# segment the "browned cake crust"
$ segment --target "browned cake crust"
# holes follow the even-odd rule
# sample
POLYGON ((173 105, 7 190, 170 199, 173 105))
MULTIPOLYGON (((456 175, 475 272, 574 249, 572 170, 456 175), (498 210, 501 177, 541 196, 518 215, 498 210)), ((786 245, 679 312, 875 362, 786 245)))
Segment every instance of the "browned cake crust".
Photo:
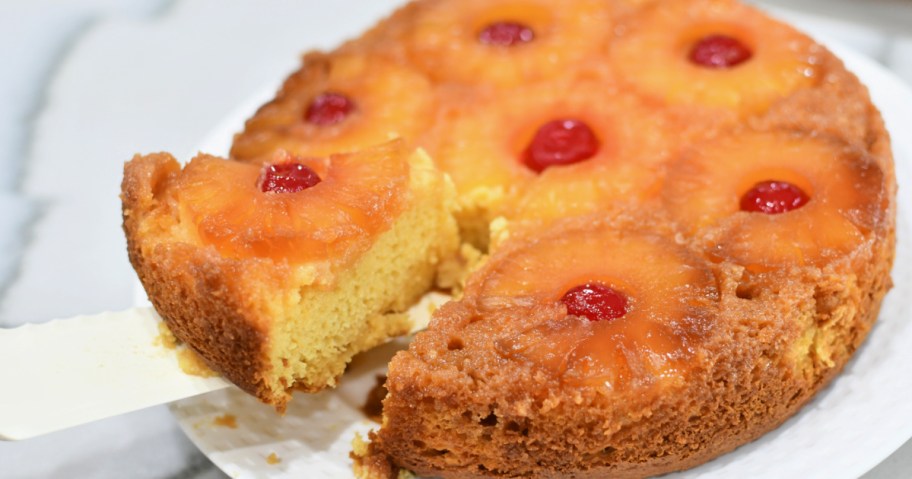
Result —
MULTIPOLYGON (((162 192, 170 191, 168 185, 179 174, 180 166, 169 154, 149 155, 148 160, 126 163, 122 192, 124 223, 130 260, 157 311, 165 318, 170 329, 221 374, 244 390, 259 397, 268 396, 261 375, 266 369, 264 320, 257 320, 261 313, 250 308, 256 302, 249 294, 257 289, 244 284, 252 276, 239 273, 250 265, 256 267, 256 262, 225 259, 212 248, 201 248, 185 243, 144 243, 142 239, 162 235, 163 231, 149 231, 150 226, 145 220, 148 215, 167 204, 168 199, 161 197, 162 192)), ((256 276, 274 285, 287 271, 264 263, 256 276)))

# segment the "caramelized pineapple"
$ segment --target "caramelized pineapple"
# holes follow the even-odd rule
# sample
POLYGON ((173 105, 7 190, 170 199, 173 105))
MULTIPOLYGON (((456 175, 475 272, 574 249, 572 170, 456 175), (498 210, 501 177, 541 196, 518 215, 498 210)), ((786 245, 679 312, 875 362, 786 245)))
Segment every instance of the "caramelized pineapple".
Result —
POLYGON ((299 156, 325 156, 335 153, 355 151, 397 138, 413 141, 428 123, 434 104, 429 82, 417 73, 388 61, 357 54, 330 55, 314 53, 305 57, 303 67, 288 79, 275 99, 262 107, 246 124, 244 132, 236 135, 231 151, 232 158, 260 163, 271 161, 275 151, 284 150, 299 156))
POLYGON ((670 122, 660 110, 616 88, 609 79, 574 78, 520 88, 492 96, 481 94, 457 107, 429 134, 428 145, 439 165, 453 178, 470 218, 483 218, 483 230, 492 217, 502 215, 510 218, 553 220, 569 214, 578 215, 600 210, 616 202, 637 202, 656 196, 664 162, 677 147, 670 122))
POLYGON ((752 271, 764 271, 786 265, 823 265, 833 258, 845 256, 864 242, 881 225, 888 203, 884 174, 877 163, 863 153, 835 140, 790 132, 740 132, 694 148, 672 165, 663 195, 663 200, 686 234, 708 233, 710 255, 742 264, 752 271))
POLYGON ((733 0, 698 0, 685 2, 660 2, 630 25, 610 49, 610 61, 633 88, 644 94, 665 100, 670 104, 693 104, 732 109, 749 114, 765 110, 777 99, 803 88, 814 86, 821 76, 816 65, 823 50, 809 38, 793 29, 733 0))
MULTIPOLYGON (((578 168, 554 168, 541 175, 536 181, 530 182, 519 196, 511 201, 505 214, 517 221, 547 223, 564 218, 611 210, 636 204, 645 207, 650 200, 658 197, 661 190, 663 164, 650 164, 628 157, 628 160, 582 165, 578 168)), ((651 159, 663 158, 658 156, 651 159)))
POLYGON ((177 200, 180 205, 182 218, 195 226, 201 242, 215 246, 222 255, 232 257, 266 257, 278 260, 286 259, 294 263, 333 257, 343 262, 347 256, 363 251, 371 237, 388 228, 403 206, 402 201, 408 180, 408 165, 388 149, 375 149, 356 154, 338 155, 328 158, 300 158, 279 152, 271 164, 259 165, 228 161, 205 155, 198 156, 187 165, 177 181, 177 200), (277 166, 300 165, 319 178, 315 184, 298 190, 269 189, 269 174, 277 166))
POLYGON ((563 222, 543 233, 511 239, 503 249, 494 252, 488 263, 470 279, 466 289, 466 301, 477 301, 484 315, 502 309, 557 309, 553 316, 498 339, 496 346, 505 357, 530 362, 544 368, 570 384, 612 388, 644 387, 661 381, 685 381, 691 349, 711 326, 711 306, 718 298, 712 273, 700 259, 662 235, 632 227, 609 225, 602 221, 589 218, 563 222))
POLYGON ((457 2, 421 2, 410 10, 411 23, 403 39, 410 60, 437 81, 505 86, 514 86, 560 75, 584 63, 587 57, 601 49, 609 39, 612 26, 610 3, 600 0, 569 0, 559 4, 546 0, 514 0, 496 3, 485 0, 462 0, 457 2))

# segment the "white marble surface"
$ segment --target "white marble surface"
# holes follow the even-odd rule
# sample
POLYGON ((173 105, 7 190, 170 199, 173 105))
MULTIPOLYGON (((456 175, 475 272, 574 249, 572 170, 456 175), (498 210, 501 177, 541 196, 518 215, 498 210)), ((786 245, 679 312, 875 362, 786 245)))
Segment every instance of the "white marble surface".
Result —
MULTIPOLYGON (((69 2, 8 0, 0 1, 0 97, 5 108, 0 109, 0 281, 0 327, 130 306, 134 277, 127 261, 120 226, 118 194, 122 163, 137 152, 168 150, 186 156, 206 131, 247 96, 269 82, 277 82, 297 64, 302 30, 321 27, 307 13, 309 0, 267 0, 254 3, 237 0, 73 0, 69 2)), ((161 406, 19 443, 0 443, 0 478, 74 477, 121 478, 216 478, 225 477, 184 437, 166 408, 161 406)), ((830 17, 814 23, 814 29, 875 59, 912 84, 912 3, 908 0, 773 0, 756 3, 790 7, 830 17)), ((912 441, 867 475, 865 479, 912 478, 912 441)), ((339 21, 340 36, 351 36, 366 27, 339 21)), ((376 2, 371 8, 383 9, 384 2, 376 2)))

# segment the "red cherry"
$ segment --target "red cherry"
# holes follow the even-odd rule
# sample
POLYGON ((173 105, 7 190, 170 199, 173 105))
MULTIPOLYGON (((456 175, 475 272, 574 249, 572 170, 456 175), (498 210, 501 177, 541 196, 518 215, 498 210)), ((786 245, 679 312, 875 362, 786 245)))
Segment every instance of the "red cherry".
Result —
POLYGON ((317 185, 321 180, 319 176, 310 168, 300 163, 290 162, 288 163, 272 164, 264 166, 258 181, 262 192, 281 193, 292 193, 304 190, 317 185))
POLYGON ((540 127, 531 142, 523 153, 522 161, 530 169, 539 173, 551 166, 563 166, 587 160, 598 152, 600 144, 591 128, 584 122, 573 119, 561 119, 549 122, 540 127))
POLYGON ((479 32, 478 39, 482 44, 497 46, 511 46, 531 42, 535 36, 534 31, 529 27, 523 24, 515 22, 497 22, 489 25, 479 32))
POLYGON ((785 181, 764 181, 756 184, 742 196, 740 203, 740 210, 750 212, 758 212, 768 214, 780 214, 800 208, 810 200, 809 196, 797 186, 785 181))
POLYGON ((569 289, 560 300, 567 308, 568 313, 575 316, 584 317, 591 321, 597 321, 617 319, 623 316, 629 311, 627 298, 621 292, 597 282, 591 282, 569 289))
POLYGON ((332 125, 340 122, 346 119, 355 109, 355 104, 350 98, 342 94, 331 92, 325 92, 317 96, 312 100, 307 109, 305 115, 306 121, 313 124, 324 126, 332 125))
POLYGON ((721 69, 734 67, 750 59, 753 54, 749 48, 737 39, 732 37, 717 34, 704 37, 697 42, 691 49, 689 57, 690 61, 700 66, 715 69, 721 69))

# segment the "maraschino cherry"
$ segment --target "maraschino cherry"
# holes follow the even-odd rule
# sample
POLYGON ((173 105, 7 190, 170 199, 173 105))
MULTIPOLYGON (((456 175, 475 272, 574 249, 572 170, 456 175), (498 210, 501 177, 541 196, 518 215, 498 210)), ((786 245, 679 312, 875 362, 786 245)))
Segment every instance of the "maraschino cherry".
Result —
POLYGON ((629 304, 626 296, 621 292, 597 282, 589 282, 569 289, 560 300, 567 308, 568 313, 575 316, 584 317, 590 321, 601 321, 617 319, 625 315, 628 311, 629 304))
POLYGON ((740 210, 748 212, 756 212, 768 214, 780 214, 797 209, 805 205, 811 199, 804 191, 794 184, 784 181, 775 181, 771 180, 759 182, 743 195, 740 201, 740 210))
POLYGON ((751 50, 738 39, 724 35, 717 34, 704 37, 695 43, 690 52, 689 57, 691 62, 702 67, 714 69, 724 69, 734 67, 749 60, 753 54, 751 50))
POLYGON ((331 92, 325 92, 315 97, 309 105, 305 113, 305 120, 310 123, 321 126, 326 126, 339 123, 346 119, 355 109, 355 103, 347 96, 339 93, 331 92))
POLYGON ((258 183, 262 192, 273 193, 292 193, 304 190, 314 186, 320 183, 321 179, 313 170, 303 164, 295 162, 286 162, 288 163, 271 164, 264 166, 259 178, 258 183))
POLYGON ((541 126, 523 153, 522 161, 530 169, 539 173, 549 167, 568 165, 584 161, 594 156, 598 152, 600 145, 599 141, 592 130, 585 122, 575 119, 561 119, 551 121, 541 126))
POLYGON ((531 42, 535 37, 534 31, 526 25, 516 22, 503 21, 490 24, 480 31, 478 35, 478 40, 483 44, 497 46, 510 47, 531 42))

